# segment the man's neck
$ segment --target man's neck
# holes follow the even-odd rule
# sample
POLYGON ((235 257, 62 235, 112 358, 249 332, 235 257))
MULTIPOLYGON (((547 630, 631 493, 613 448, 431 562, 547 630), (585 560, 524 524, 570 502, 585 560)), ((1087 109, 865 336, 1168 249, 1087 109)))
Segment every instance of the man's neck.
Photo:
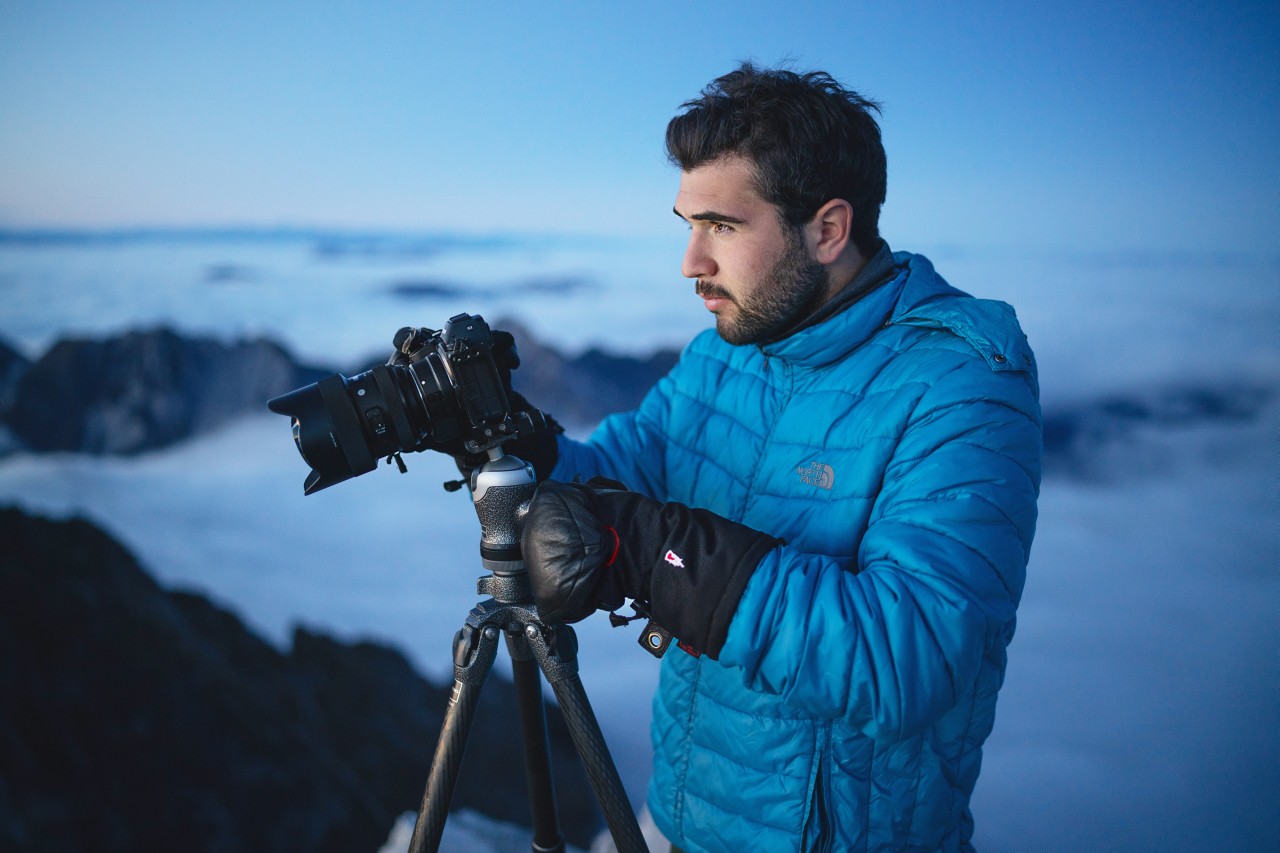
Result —
POLYGON ((868 259, 861 254, 854 244, 850 242, 845 251, 834 263, 828 266, 828 282, 823 305, 833 299, 855 280, 859 274, 866 266, 868 259))
POLYGON ((892 253, 886 242, 882 240, 879 249, 872 255, 861 262, 856 271, 850 276, 841 276, 843 283, 833 291, 829 288, 829 295, 822 305, 803 319, 772 340, 777 341, 788 337, 804 329, 822 322, 841 312, 892 277, 894 268, 892 253))

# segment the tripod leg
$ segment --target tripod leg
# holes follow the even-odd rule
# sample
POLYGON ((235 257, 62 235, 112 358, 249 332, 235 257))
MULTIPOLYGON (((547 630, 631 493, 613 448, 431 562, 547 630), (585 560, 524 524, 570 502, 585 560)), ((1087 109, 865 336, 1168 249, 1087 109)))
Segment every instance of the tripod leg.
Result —
POLYGON ((438 850, 481 691, 496 655, 498 628, 489 625, 476 632, 469 624, 455 637, 455 683, 442 726, 427 785, 410 844, 410 853, 434 853, 438 850), (479 633, 479 645, 472 656, 472 640, 479 633))
POLYGON ((559 853, 566 848, 560 828, 550 759, 547 725, 541 690, 541 679, 537 664, 517 640, 509 637, 509 647, 512 654, 513 676, 524 740, 525 766, 534 833, 533 838, 533 850, 537 853, 559 853))
POLYGON ((617 771, 587 697, 580 678, 575 674, 552 684, 564 717, 604 815, 611 834, 620 853, 644 853, 648 850, 617 771))
POLYGON ((570 627, 561 625, 551 630, 555 638, 556 652, 551 651, 544 636, 539 631, 525 631, 532 649, 556 695, 561 710, 611 834, 620 853, 647 853, 647 848, 618 773, 577 673, 577 638, 570 627))

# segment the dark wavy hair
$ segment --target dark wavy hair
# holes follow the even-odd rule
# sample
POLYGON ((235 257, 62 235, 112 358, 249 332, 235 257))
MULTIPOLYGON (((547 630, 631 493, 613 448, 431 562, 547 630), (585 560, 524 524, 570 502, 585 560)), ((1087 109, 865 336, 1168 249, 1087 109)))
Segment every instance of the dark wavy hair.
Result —
POLYGON ((784 221, 795 228, 809 221, 822 205, 836 197, 848 201, 853 210, 852 238, 861 253, 869 258, 879 247, 878 216, 886 195, 886 160, 878 124, 872 113, 881 113, 879 104, 843 87, 828 74, 818 71, 802 74, 780 69, 762 69, 747 61, 706 86, 699 97, 681 104, 682 112, 669 122, 665 138, 669 160, 686 172, 726 155, 741 155, 753 162, 758 193, 778 208, 784 221))

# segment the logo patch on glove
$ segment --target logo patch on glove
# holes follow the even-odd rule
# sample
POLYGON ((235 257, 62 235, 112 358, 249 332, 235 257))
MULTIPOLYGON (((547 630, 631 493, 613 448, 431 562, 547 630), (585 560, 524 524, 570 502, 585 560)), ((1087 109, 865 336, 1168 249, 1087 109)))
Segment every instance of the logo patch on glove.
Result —
POLYGON ((672 550, 668 550, 664 556, 664 560, 668 563, 678 568, 684 568, 685 566, 683 559, 672 550))

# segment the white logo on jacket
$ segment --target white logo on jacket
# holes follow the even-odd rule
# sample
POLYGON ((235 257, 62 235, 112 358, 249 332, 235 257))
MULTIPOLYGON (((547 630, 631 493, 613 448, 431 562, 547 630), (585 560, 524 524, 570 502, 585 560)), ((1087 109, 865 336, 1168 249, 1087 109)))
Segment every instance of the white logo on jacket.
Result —
POLYGON ((668 563, 679 568, 684 568, 685 566, 683 559, 672 550, 668 550, 664 556, 664 560, 668 563))

